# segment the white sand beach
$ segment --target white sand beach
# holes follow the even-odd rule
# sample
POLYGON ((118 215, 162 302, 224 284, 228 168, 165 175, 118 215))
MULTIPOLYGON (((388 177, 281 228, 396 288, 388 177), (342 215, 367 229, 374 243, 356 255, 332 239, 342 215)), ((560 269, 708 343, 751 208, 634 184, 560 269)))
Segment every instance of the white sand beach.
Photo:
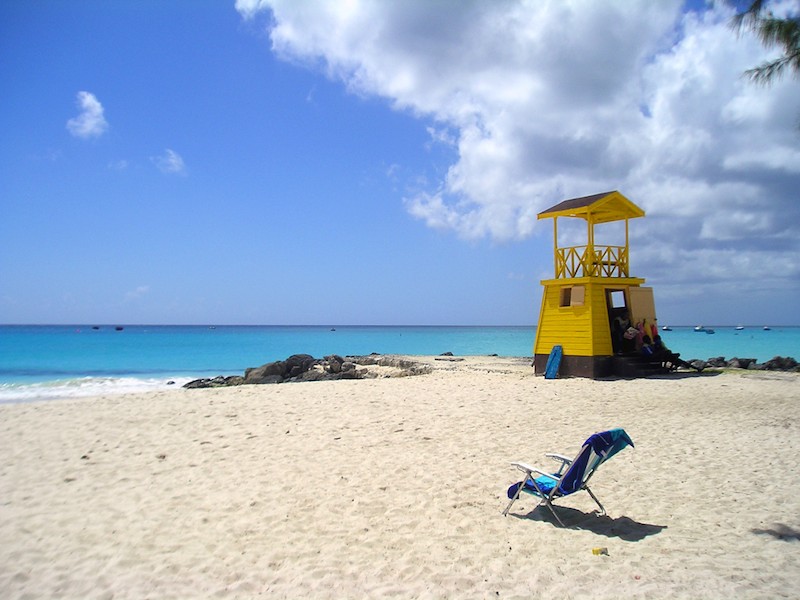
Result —
POLYGON ((469 358, 460 363, 430 359, 434 372, 416 377, 168 391, 0 406, 0 595, 4 598, 539 598, 797 598, 800 594, 800 378, 797 374, 742 371, 627 381, 549 380, 533 375, 529 359, 469 358), (506 488, 520 477, 509 463, 517 459, 546 468, 545 451, 575 454, 591 432, 623 426, 637 446, 623 451, 600 468, 591 486, 608 511, 606 518, 593 516, 594 504, 585 492, 562 499, 560 513, 570 527, 562 530, 531 496, 523 496, 505 518, 506 488), (596 547, 608 548, 608 555, 592 554, 596 547))

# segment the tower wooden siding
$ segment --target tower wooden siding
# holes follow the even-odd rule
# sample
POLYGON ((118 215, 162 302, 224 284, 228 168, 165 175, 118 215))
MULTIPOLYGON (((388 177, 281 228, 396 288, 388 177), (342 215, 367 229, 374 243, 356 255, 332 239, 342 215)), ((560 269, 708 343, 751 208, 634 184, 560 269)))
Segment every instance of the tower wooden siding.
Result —
POLYGON ((558 345, 562 346, 564 354, 584 356, 591 355, 591 341, 586 334, 591 328, 591 321, 590 306, 586 305, 579 307, 560 307, 562 289, 569 286, 552 285, 547 286, 544 299, 545 307, 542 318, 543 322, 539 323, 540 333, 537 327, 537 344, 536 353, 549 354, 553 346, 558 345), (561 311, 569 311, 571 318, 567 320, 560 318, 561 311))
POLYGON ((565 355, 586 356, 611 355, 612 350, 607 311, 596 308, 606 306, 605 291, 609 286, 592 284, 588 282, 574 283, 581 280, 560 280, 569 283, 565 285, 546 285, 537 331, 535 354, 549 354, 554 345, 561 345, 565 355), (584 306, 560 306, 563 287, 573 287, 581 284, 585 289, 584 306))

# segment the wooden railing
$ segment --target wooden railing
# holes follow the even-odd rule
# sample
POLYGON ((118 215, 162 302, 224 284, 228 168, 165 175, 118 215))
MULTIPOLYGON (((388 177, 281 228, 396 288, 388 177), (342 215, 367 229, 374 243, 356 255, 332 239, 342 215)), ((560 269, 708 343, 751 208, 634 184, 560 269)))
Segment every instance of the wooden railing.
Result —
POLYGON ((628 252, 626 246, 578 246, 572 247, 558 248, 556 252, 556 278, 595 277, 613 278, 618 277, 629 277, 628 252))

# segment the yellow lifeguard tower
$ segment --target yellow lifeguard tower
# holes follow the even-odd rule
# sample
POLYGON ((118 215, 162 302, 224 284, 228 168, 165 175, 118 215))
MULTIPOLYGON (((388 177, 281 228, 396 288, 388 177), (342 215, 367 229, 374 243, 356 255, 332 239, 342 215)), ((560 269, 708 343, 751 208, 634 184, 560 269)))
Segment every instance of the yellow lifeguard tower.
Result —
POLYGON ((630 277, 628 220, 645 216, 645 212, 617 191, 613 191, 564 201, 538 214, 538 219, 554 218, 554 238, 555 278, 540 281, 544 288, 534 347, 534 367, 536 373, 544 373, 549 355, 555 346, 562 346, 562 353, 559 376, 578 376, 595 378, 613 374, 615 370, 614 354, 622 351, 619 330, 612 337, 612 331, 627 314, 631 324, 641 323, 648 327, 656 327, 656 316, 652 288, 641 287, 645 279, 630 277), (587 238, 585 245, 565 247, 558 246, 558 218, 574 218, 586 220, 587 238), (624 245, 595 245, 595 226, 624 220, 624 245))

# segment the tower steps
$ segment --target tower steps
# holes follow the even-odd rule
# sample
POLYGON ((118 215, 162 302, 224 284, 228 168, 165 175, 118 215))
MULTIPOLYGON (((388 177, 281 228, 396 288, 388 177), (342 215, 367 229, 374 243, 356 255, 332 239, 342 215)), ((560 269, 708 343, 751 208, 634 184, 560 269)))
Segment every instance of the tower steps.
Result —
POLYGON ((629 379, 642 378, 657 375, 662 375, 671 372, 668 368, 664 367, 660 361, 649 359, 637 353, 612 356, 612 371, 614 375, 622 378, 629 379))

